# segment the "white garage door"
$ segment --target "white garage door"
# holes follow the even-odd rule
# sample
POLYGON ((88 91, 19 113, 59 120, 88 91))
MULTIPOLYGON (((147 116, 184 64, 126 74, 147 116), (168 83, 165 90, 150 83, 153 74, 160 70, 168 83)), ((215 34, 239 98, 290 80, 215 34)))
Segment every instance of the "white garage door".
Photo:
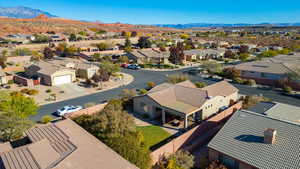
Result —
POLYGON ((65 76, 60 76, 54 77, 54 85, 59 85, 69 83, 71 83, 71 75, 63 75, 65 76))

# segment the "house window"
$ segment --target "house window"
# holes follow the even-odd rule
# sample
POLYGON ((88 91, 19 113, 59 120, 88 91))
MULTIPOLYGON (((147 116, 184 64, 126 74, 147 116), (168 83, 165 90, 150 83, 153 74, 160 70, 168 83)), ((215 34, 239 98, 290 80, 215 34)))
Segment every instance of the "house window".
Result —
POLYGON ((142 103, 141 101, 140 106, 144 112, 148 112, 148 107, 143 101, 142 103))
POLYGON ((261 77, 266 77, 266 74, 265 73, 261 73, 261 77))

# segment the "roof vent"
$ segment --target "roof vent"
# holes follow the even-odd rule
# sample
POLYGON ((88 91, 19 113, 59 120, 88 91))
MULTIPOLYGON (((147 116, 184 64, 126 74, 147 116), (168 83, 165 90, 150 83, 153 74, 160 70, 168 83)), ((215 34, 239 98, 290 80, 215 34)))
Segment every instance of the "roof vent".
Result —
POLYGON ((264 143, 267 144, 273 144, 275 143, 277 131, 274 129, 269 128, 265 130, 264 133, 264 143))

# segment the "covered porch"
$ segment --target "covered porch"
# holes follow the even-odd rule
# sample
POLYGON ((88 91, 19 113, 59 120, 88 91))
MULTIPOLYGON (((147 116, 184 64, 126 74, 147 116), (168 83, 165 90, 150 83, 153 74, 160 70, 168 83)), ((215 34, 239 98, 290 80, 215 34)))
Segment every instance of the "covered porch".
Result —
POLYGON ((172 128, 181 129, 185 129, 194 124, 202 120, 202 110, 198 110, 187 113, 181 112, 167 108, 156 107, 156 113, 159 113, 161 116, 158 117, 158 119, 161 123, 164 126, 172 128))

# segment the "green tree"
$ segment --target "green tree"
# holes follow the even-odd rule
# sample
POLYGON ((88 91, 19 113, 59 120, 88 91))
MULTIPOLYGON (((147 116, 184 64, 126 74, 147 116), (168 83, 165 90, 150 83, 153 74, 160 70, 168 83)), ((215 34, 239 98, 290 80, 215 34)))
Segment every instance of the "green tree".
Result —
POLYGON ((202 88, 208 85, 204 82, 196 82, 195 84, 197 88, 202 88))
POLYGON ((8 51, 7 50, 3 50, 1 53, 0 60, 0 65, 2 68, 6 68, 7 64, 6 62, 7 62, 8 55, 8 51))
POLYGON ((101 51, 104 51, 108 49, 109 47, 110 46, 106 43, 99 43, 94 45, 101 51))
POLYGON ((151 42, 149 39, 149 37, 140 37, 138 41, 137 46, 141 48, 151 48, 152 43, 151 42))
POLYGON ((250 56, 248 53, 241 53, 239 56, 240 60, 245 61, 247 61, 250 56))
POLYGON ((219 73, 221 72, 223 68, 222 64, 219 63, 215 61, 205 61, 202 65, 203 68, 207 70, 211 73, 219 73))
POLYGON ((278 54, 278 52, 274 50, 270 50, 263 52, 257 56, 260 58, 264 58, 277 56, 278 54))
POLYGON ((30 128, 33 124, 30 120, 22 118, 13 114, 10 112, 0 112, 0 140, 3 141, 11 141, 18 138, 22 137, 24 131, 25 131, 30 128))
POLYGON ((70 33, 69 40, 72 41, 76 41, 77 40, 77 36, 73 33, 71 35, 70 33))
POLYGON ((102 62, 100 67, 104 70, 110 74, 108 75, 111 75, 115 73, 120 71, 120 66, 117 64, 115 64, 111 62, 107 61, 104 61, 102 62))
POLYGON ((19 93, 14 93, 9 95, 9 94, 1 92, 1 96, 5 96, 5 98, 1 98, 0 101, 0 139, 5 140, 3 141, 8 141, 21 137, 24 131, 30 127, 32 126, 32 122, 28 120, 28 117, 36 114, 38 109, 38 106, 33 99, 25 96, 19 93))
POLYGON ((27 56, 32 54, 31 50, 27 48, 18 48, 20 49, 15 49, 12 53, 13 56, 27 56))
POLYGON ((19 117, 24 119, 36 114, 39 108, 39 107, 33 98, 27 97, 21 94, 17 93, 13 94, 11 94, 7 99, 2 101, 0 104, 0 110, 6 112, 14 114, 19 117))

